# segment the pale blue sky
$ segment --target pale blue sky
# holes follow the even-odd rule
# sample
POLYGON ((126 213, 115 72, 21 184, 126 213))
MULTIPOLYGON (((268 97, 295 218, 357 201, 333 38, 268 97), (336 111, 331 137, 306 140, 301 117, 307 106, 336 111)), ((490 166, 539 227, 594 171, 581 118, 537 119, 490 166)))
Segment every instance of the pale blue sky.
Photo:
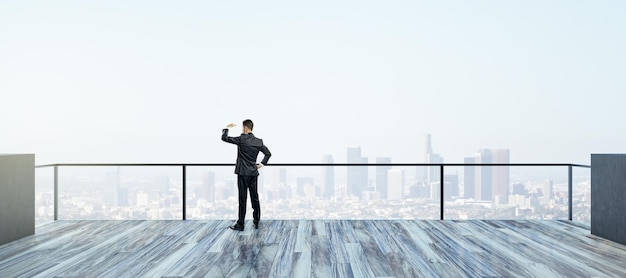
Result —
POLYGON ((365 1, 351 1, 159 1, 2 1, 0 10, 0 153, 35 152, 38 163, 78 162, 234 162, 234 148, 220 141, 220 130, 228 123, 250 118, 256 122, 254 133, 265 140, 273 153, 272 162, 320 162, 323 155, 332 154, 337 162, 345 161, 346 146, 361 145, 364 156, 392 156, 396 162, 423 162, 423 133, 432 133, 433 147, 448 162, 460 162, 480 148, 511 148, 511 162, 561 162, 588 163, 590 152, 626 152, 626 131, 623 127, 626 83, 626 1, 365 1))

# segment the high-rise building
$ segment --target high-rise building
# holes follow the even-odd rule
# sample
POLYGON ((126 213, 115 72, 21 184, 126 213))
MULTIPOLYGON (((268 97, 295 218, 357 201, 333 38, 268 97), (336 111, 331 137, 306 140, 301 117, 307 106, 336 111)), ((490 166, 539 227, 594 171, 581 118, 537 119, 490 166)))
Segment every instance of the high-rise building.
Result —
POLYGON ((523 195, 523 196, 527 195, 527 193, 525 189, 525 187, 523 183, 516 183, 511 186, 513 186, 512 195, 523 195))
MULTIPOLYGON (((487 201, 494 201, 497 199, 499 204, 504 204, 508 203, 509 187, 509 179, 510 175, 509 170, 509 166, 481 166, 476 167, 475 176, 475 195, 476 199, 487 201)), ((509 153, 509 149, 480 149, 476 154, 475 163, 480 164, 506 164, 510 163, 509 153)))
MULTIPOLYGON (((362 192, 364 190, 373 190, 373 183, 369 181, 369 167, 365 166, 360 166, 361 170, 360 168, 361 176, 360 174, 361 180, 361 184, 363 184, 362 192)), ((367 164, 370 162, 369 161, 368 157, 361 157, 361 163, 363 164, 367 164)))
POLYGON ((198 188, 198 192, 197 196, 199 199, 203 199, 211 203, 215 201, 215 173, 213 172, 207 172, 203 173, 201 186, 198 188))
POLYGON ((149 193, 144 190, 140 190, 136 192, 136 205, 140 207, 147 207, 150 201, 149 193))
POLYGON ((116 172, 109 172, 105 173, 105 178, 104 199, 105 203, 115 206, 128 206, 128 190, 121 190, 120 173, 120 167, 117 167, 116 172))
POLYGON ((128 207, 129 205, 129 189, 126 187, 120 187, 118 188, 117 201, 117 205, 123 207, 128 207))
POLYGON ((399 169, 389 169, 388 172, 388 185, 387 200, 403 200, 404 184, 404 174, 403 170, 399 169))
MULTIPOLYGON (((498 199, 500 204, 507 204, 510 191, 510 187, 509 183, 510 175, 509 166, 494 166, 492 172, 493 200, 498 199)), ((506 164, 510 163, 510 153, 508 149, 491 149, 492 159, 492 163, 506 164)))
MULTIPOLYGON (((324 190, 323 195, 325 199, 329 199, 333 198, 335 187, 334 166, 323 166, 322 170, 322 174, 323 190, 324 190)), ((327 164, 332 164, 334 163, 332 155, 325 155, 322 159, 322 163, 327 164)))
POLYGON ((319 191, 317 188, 314 183, 314 179, 311 177, 298 177, 297 180, 297 193, 299 197, 313 198, 318 196, 319 191))
MULTIPOLYGON (((347 193, 354 196, 361 197, 362 195, 362 191, 366 190, 368 183, 368 170, 367 166, 347 166, 347 193)), ((347 159, 348 163, 359 164, 368 163, 367 157, 361 157, 361 147, 347 147, 347 159)))
MULTIPOLYGON (((464 193, 463 197, 466 199, 476 199, 475 179, 475 175, 476 167, 474 166, 464 166, 464 193)), ((475 162, 475 158, 473 157, 468 157, 464 158, 464 163, 467 164, 474 164, 475 162)))
POLYGON ((216 188, 216 199, 221 200, 227 199, 232 196, 235 196, 237 189, 236 181, 233 179, 228 179, 222 187, 218 191, 216 188))
POLYGON ((429 185, 429 198, 435 200, 440 200, 441 193, 440 186, 440 182, 438 181, 434 181, 436 182, 431 182, 429 185))
MULTIPOLYGON (((376 166, 376 191, 380 193, 379 195, 381 199, 387 199, 388 187, 388 172, 391 168, 391 166, 376 166)), ((391 157, 379 157, 375 159, 377 164, 391 164, 391 157)))
MULTIPOLYGON (((423 163, 429 163, 431 154, 433 153, 431 141, 431 135, 429 134, 424 134, 424 156, 423 163)), ((418 166, 417 174, 422 177, 418 177, 425 181, 428 181, 428 174, 430 167, 420 167, 418 166)))
POLYGON ((274 175, 273 179, 274 185, 287 185, 287 172, 286 168, 274 168, 274 175))
POLYGON ((444 179, 444 200, 447 201, 451 201, 453 196, 459 196, 459 178, 458 174, 445 174, 444 179))
POLYGON ((415 184, 410 186, 409 191, 409 197, 412 198, 430 198, 430 187, 423 183, 423 182, 419 182, 415 184))
POLYGON ((554 197, 553 188, 553 181, 549 179, 547 180, 545 180, 542 187, 542 197, 543 197, 548 200, 554 197))
MULTIPOLYGON (((433 166, 429 168, 427 180, 430 182, 437 182, 440 180, 441 176, 441 170, 440 166, 433 166)), ((428 163, 433 164, 440 164, 444 163, 444 158, 437 154, 431 154, 428 163)))
POLYGON ((425 134, 425 143, 424 147, 425 159, 428 160, 428 155, 432 154, 433 152, 431 141, 431 134, 425 134))
MULTIPOLYGON (((475 199, 479 200, 488 201, 493 200, 493 188, 492 181, 493 177, 492 172, 492 166, 477 166, 475 174, 475 199)), ((476 154, 475 163, 480 164, 491 164, 492 162, 491 151, 487 149, 480 149, 476 154)))
POLYGON ((419 189, 418 184, 414 184, 409 186, 409 191, 407 197, 410 198, 418 198, 419 196, 419 189))
MULTIPOLYGON (((431 142, 431 134, 425 134, 425 163, 434 164, 440 164, 444 162, 444 159, 438 154, 433 153, 431 142)), ((437 182, 440 180, 441 168, 438 166, 427 166, 425 170, 425 179, 429 184, 433 182, 437 182)))

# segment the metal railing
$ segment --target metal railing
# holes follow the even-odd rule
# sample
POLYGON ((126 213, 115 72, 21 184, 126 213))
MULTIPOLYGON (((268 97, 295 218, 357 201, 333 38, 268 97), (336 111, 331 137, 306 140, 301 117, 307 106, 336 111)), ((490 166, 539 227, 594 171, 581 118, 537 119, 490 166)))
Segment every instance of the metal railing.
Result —
MULTIPOLYGON (((528 166, 535 167, 539 166, 554 167, 568 167, 568 219, 572 221, 573 217, 572 193, 573 191, 573 167, 586 168, 592 168, 588 165, 565 163, 487 163, 483 164, 469 163, 399 163, 273 163, 266 166, 290 167, 295 166, 311 167, 320 166, 343 166, 347 167, 364 166, 374 167, 379 166, 391 166, 440 167, 440 201, 440 220, 444 220, 444 201, 445 167, 474 166, 478 167, 501 166, 509 166, 513 167, 528 166)), ((58 208, 59 198, 58 194, 59 176, 59 167, 89 167, 128 166, 159 167, 164 166, 177 167, 181 167, 182 183, 182 219, 187 221, 187 166, 235 166, 235 163, 58 163, 54 164, 37 165, 35 168, 46 168, 51 167, 54 169, 53 180, 53 205, 54 215, 53 220, 58 220, 58 208)))

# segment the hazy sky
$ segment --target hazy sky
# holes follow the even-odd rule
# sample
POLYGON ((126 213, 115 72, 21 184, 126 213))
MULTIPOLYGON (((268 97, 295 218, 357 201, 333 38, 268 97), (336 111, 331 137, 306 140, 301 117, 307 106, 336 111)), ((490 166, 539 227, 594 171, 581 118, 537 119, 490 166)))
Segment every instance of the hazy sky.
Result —
POLYGON ((254 119, 256 136, 263 138, 273 154, 271 162, 320 162, 324 154, 332 154, 336 162, 346 162, 346 146, 361 145, 364 157, 391 156, 395 162, 423 162, 423 133, 432 133, 433 149, 448 162, 460 162, 480 148, 510 148, 512 162, 560 162, 589 163, 590 152, 626 152, 626 109, 626 1, 352 1, 165 1, 1 1, 0 9, 0 153, 35 153, 37 163, 76 162, 235 162, 235 147, 220 141, 221 129, 231 121, 238 124, 231 134, 239 134, 242 119, 254 119))

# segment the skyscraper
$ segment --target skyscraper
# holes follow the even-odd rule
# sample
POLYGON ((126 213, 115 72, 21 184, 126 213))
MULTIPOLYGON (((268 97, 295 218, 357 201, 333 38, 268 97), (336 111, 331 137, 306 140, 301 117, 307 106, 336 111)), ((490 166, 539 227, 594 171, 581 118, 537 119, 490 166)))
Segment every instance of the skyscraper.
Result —
POLYGON ((545 180, 542 187, 542 197, 543 197, 548 200, 550 200, 553 196, 553 181, 549 179, 547 180, 545 180))
POLYGON ((236 180, 232 179, 228 179, 225 183, 225 185, 223 188, 222 195, 222 199, 226 199, 232 196, 235 196, 235 194, 237 191, 237 187, 236 180))
POLYGON ((120 173, 120 167, 117 167, 116 172, 109 172, 105 173, 104 201, 110 205, 115 206, 128 206, 128 190, 121 190, 120 173))
MULTIPOLYGON (((440 179, 441 172, 441 168, 438 166, 431 166, 433 167, 429 167, 429 169, 427 173, 427 181, 430 183, 434 182, 438 182, 440 179)), ((437 154, 431 154, 429 157, 429 161, 426 163, 435 164, 439 164, 444 163, 443 157, 437 154)))
MULTIPOLYGON (((464 166, 464 193, 463 197, 466 199, 476 199, 475 184, 475 175, 476 167, 474 166, 464 166)), ((468 157, 464 158, 464 163, 467 164, 474 164, 475 162, 475 158, 471 157, 468 157)))
MULTIPOLYGON (((379 192, 380 199, 387 199, 388 187, 388 172, 391 168, 391 166, 376 166, 376 191, 379 192)), ((375 159, 377 164, 391 164, 391 157, 379 157, 375 159)))
POLYGON ((458 174, 446 174, 444 178, 444 200, 447 201, 451 201, 453 196, 459 196, 459 178, 458 174))
POLYGON ((287 185, 287 170, 284 168, 274 168, 274 173, 273 181, 275 184, 276 185, 287 185))
POLYGON ((317 187, 314 183, 314 179, 311 177, 299 177, 295 180, 297 180, 297 188, 296 192, 299 197, 312 198, 318 197, 317 196, 318 192, 317 187))
MULTIPOLYGON (((347 166, 347 193, 354 196, 361 197, 363 191, 367 188, 368 184, 368 171, 367 166, 347 166)), ((368 163, 368 159, 365 157, 361 157, 361 147, 347 147, 347 159, 348 163, 361 164, 368 163)))
MULTIPOLYGON (((493 177, 492 181, 493 191, 493 200, 501 204, 508 204, 509 189, 510 187, 509 182, 510 174, 509 170, 510 166, 494 166, 492 173, 493 177)), ((509 149, 491 149, 492 159, 492 163, 497 163, 506 164, 510 163, 509 153, 509 149)))
POLYGON ((525 187, 523 183, 515 183, 514 185, 513 183, 513 188, 512 195, 526 195, 527 193, 525 189, 525 187))
MULTIPOLYGON (((323 195, 325 199, 329 199, 333 198, 335 187, 334 166, 323 166, 322 170, 322 174, 323 190, 324 190, 323 195)), ((328 164, 332 164, 334 163, 332 155, 325 155, 322 159, 322 163, 328 164)))
MULTIPOLYGON (((494 200, 501 204, 505 204, 508 203, 509 187, 509 166, 482 166, 480 167, 476 167, 475 176, 475 195, 476 199, 487 201, 494 200)), ((480 149, 476 154, 475 163, 482 164, 506 164, 510 163, 509 154, 509 149, 480 149)))
MULTIPOLYGON (((438 154, 433 153, 431 142, 431 134, 425 134, 425 163, 434 164, 440 164, 444 162, 444 159, 438 154)), ((425 172, 425 180, 429 183, 436 182, 440 180, 440 176, 441 170, 439 166, 427 166, 425 172)))
POLYGON ((429 198, 433 200, 440 200, 441 193, 439 180, 435 182, 431 182, 429 185, 429 198))
POLYGON ((426 156, 426 160, 428 160, 428 155, 433 153, 431 141, 431 134, 425 134, 425 139, 424 152, 426 156))
MULTIPOLYGON (((431 139, 431 135, 429 134, 424 134, 424 147, 423 151, 424 155, 423 159, 423 163, 430 163, 430 156, 433 152, 432 150, 431 139)), ((417 172, 418 179, 420 178, 423 180, 428 182, 428 175, 430 167, 422 167, 418 166, 416 174, 417 172)))
MULTIPOLYGON (((477 166, 475 174, 475 195, 476 199, 480 200, 487 201, 493 200, 493 183, 492 166, 477 166)), ((491 151, 487 149, 480 149, 476 154, 475 163, 480 164, 491 164, 492 160, 491 151)))
POLYGON ((198 191, 198 198, 203 199, 209 202, 213 203, 215 200, 215 173, 213 172, 204 172, 202 178, 202 183, 198 191))

